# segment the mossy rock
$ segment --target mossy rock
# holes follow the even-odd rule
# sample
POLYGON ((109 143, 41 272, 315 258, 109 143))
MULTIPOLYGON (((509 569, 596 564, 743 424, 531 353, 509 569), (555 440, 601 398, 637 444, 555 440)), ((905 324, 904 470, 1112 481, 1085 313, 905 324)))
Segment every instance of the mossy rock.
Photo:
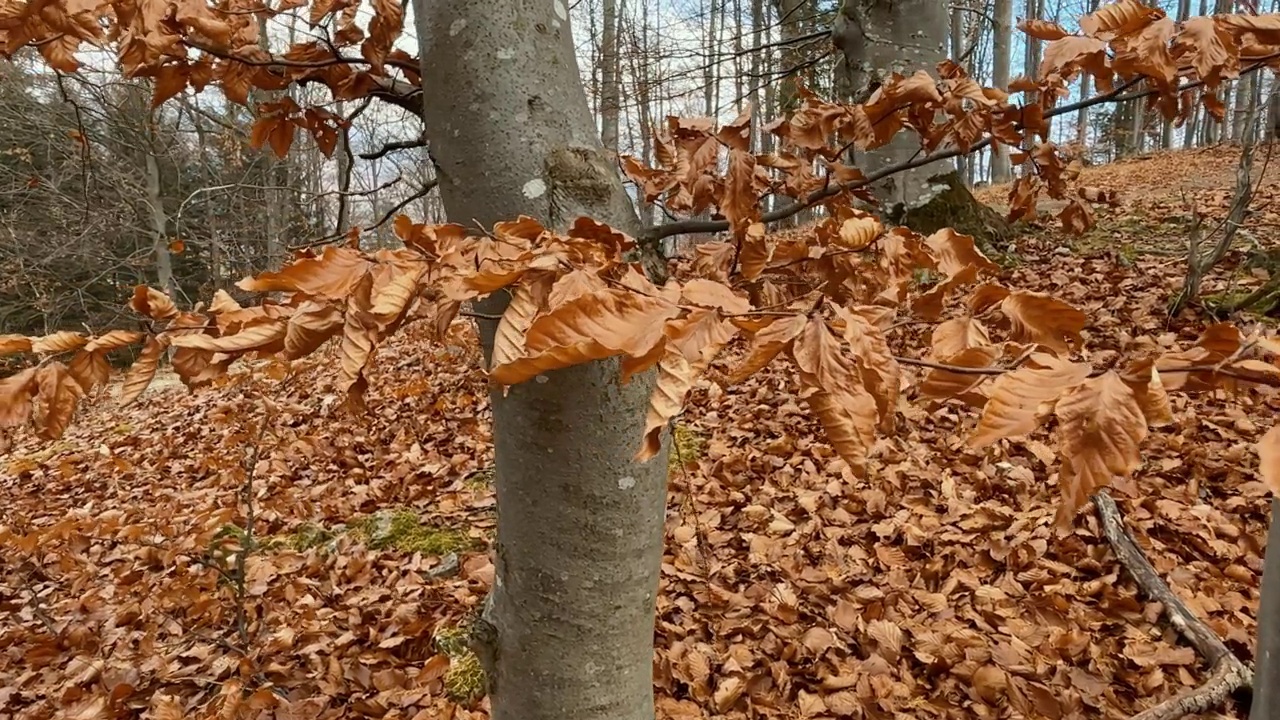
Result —
POLYGON ((466 476, 463 481, 464 485, 472 489, 478 490, 493 486, 496 470, 494 466, 490 466, 471 473, 466 476))
POLYGON ((366 543, 371 550, 393 549, 405 553, 418 553, 441 556, 453 552, 461 552, 472 548, 476 544, 466 533, 458 530, 425 523, 415 511, 407 509, 381 510, 352 522, 349 533, 353 539, 366 543))
POLYGON ((950 171, 929 178, 929 184, 935 186, 936 192, 929 200, 917 207, 901 208, 887 220, 926 235, 948 227, 962 234, 973 236, 980 249, 995 262, 1008 262, 1007 251, 1016 234, 1015 228, 993 209, 977 200, 960 179, 958 172, 950 171))
POLYGON ((462 704, 470 704, 482 697, 486 690, 486 679, 484 670, 478 657, 468 646, 469 630, 463 627, 443 627, 434 633, 434 642, 439 651, 449 658, 450 664, 444 678, 444 686, 447 696, 455 702, 462 704))

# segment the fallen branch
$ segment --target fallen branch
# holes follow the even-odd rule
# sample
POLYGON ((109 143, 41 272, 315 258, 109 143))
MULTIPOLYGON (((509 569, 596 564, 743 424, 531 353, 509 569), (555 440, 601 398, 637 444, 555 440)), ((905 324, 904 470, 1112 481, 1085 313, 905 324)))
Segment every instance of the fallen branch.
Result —
POLYGON ((1144 595, 1161 603, 1170 623, 1213 668, 1210 677, 1204 684, 1134 716, 1131 720, 1173 720, 1189 714, 1203 712, 1223 702, 1232 692, 1252 684, 1252 672, 1226 646, 1221 639, 1176 596, 1160 576, 1125 527, 1122 515, 1114 500, 1106 490, 1101 490, 1092 497, 1104 533, 1119 561, 1134 578, 1144 595))
POLYGON ((1248 668, 1232 655, 1217 664, 1208 680, 1200 686, 1177 696, 1133 716, 1130 720, 1174 720, 1193 714, 1205 713, 1218 706, 1237 690, 1250 685, 1252 677, 1248 668))

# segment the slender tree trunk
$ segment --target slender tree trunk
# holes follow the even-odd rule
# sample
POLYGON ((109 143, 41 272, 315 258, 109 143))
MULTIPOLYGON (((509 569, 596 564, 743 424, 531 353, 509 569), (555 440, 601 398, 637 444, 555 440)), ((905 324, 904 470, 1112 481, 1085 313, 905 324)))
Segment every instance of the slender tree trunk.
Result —
MULTIPOLYGON (((950 54, 950 59, 967 66, 967 62, 963 60, 964 48, 964 31, 963 22, 965 14, 958 6, 952 8, 950 14, 949 42, 950 54)), ((957 171, 962 178, 968 178, 968 157, 962 154, 956 160, 957 171)))
MULTIPOLYGON (((994 0, 995 24, 993 31, 993 87, 1007 90, 1010 80, 1010 71, 1012 48, 1013 0, 994 0)), ((992 181, 997 184, 1007 182, 1011 179, 1011 166, 1007 148, 997 143, 992 146, 992 181)))
POLYGON ((1271 505, 1271 522, 1268 534, 1258 614, 1258 634, 1255 651, 1256 663, 1252 687, 1253 691, 1249 720, 1270 720, 1280 715, 1280 498, 1273 498, 1271 505))
POLYGON ((716 5, 716 0, 709 0, 704 15, 709 15, 707 32, 704 45, 705 55, 705 63, 703 68, 704 96, 704 114, 712 118, 715 114, 715 108, 718 98, 714 97, 717 82, 719 63, 718 28, 717 23, 719 14, 716 5))
POLYGON ((618 153, 619 104, 618 65, 617 0, 603 0, 603 28, 601 48, 601 99, 600 104, 601 126, 601 143, 605 149, 613 153, 618 153))
MULTIPOLYGON (((494 720, 651 720, 654 712, 652 678, 654 611, 662 553, 666 479, 666 451, 644 465, 634 462, 653 374, 619 384, 617 363, 610 360, 554 372, 492 395, 498 508, 495 583, 477 628, 475 646, 488 672, 494 720)), ((633 234, 640 226, 614 165, 601 148, 579 75, 566 0, 415 0, 424 87, 451 89, 424 106, 424 121, 439 168, 441 196, 451 220, 484 225, 526 214, 562 231, 583 214, 633 234)), ((485 357, 491 354, 496 323, 480 322, 485 357)), ((501 312, 502 298, 483 303, 485 313, 501 312)))
POLYGON ((169 249, 167 227, 168 222, 163 203, 160 170, 156 155, 159 150, 159 144, 154 119, 143 119, 147 143, 143 149, 145 170, 145 182, 153 242, 153 249, 159 286, 173 298, 177 300, 171 253, 169 249))
MULTIPOLYGON (((895 71, 908 76, 917 69, 933 69, 943 57, 947 36, 947 5, 930 0, 845 0, 833 31, 833 40, 845 56, 850 93, 855 101, 865 101, 875 84, 895 71)), ((945 164, 939 162, 938 167, 929 166, 888 178, 877 186, 877 195, 887 207, 910 205, 925 193, 928 178, 946 170, 945 164)), ((909 132, 901 132, 886 145, 863 156, 861 166, 863 171, 869 173, 907 160, 920 150, 919 139, 909 132)))

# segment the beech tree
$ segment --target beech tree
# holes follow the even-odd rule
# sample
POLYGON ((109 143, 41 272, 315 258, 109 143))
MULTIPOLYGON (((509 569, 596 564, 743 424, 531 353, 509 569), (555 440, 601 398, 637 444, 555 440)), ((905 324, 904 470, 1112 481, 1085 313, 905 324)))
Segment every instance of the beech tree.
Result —
MULTIPOLYGON (((830 103, 801 88, 796 111, 770 124, 777 152, 750 152, 750 109, 728 124, 671 117, 655 143, 656 168, 622 158, 645 198, 686 219, 644 229, 595 128, 578 72, 565 0, 416 0, 419 59, 394 46, 405 12, 395 0, 374 0, 366 31, 355 23, 360 4, 289 0, 272 8, 250 0, 162 3, 51 0, 0 4, 0 46, 8 55, 32 45, 56 71, 73 71, 83 44, 110 47, 128 74, 155 79, 154 108, 188 87, 215 85, 233 102, 248 103, 255 90, 319 83, 338 101, 373 97, 422 114, 449 224, 421 223, 401 214, 393 224, 403 247, 364 252, 355 233, 345 243, 301 251, 281 268, 241 280, 243 291, 284 295, 246 308, 221 291, 205 306, 182 310, 162 291, 140 284, 128 304, 141 319, 138 329, 0 336, 0 353, 36 358, 0 383, 0 423, 59 436, 81 403, 109 380, 108 352, 141 344, 140 356, 124 379, 122 401, 137 399, 169 350, 174 370, 190 387, 211 383, 241 357, 267 357, 279 373, 332 340, 339 350, 338 383, 352 412, 360 412, 379 343, 408 323, 424 322, 441 333, 459 316, 476 320, 492 387, 499 515, 494 587, 471 636, 486 668, 496 718, 651 718, 653 614, 662 549, 666 428, 699 378, 738 382, 774 361, 790 364, 798 393, 821 423, 845 473, 874 472, 876 435, 896 431, 903 364, 928 369, 916 395, 982 408, 968 444, 977 449, 1031 433, 1055 417, 1064 528, 1101 489, 1141 465, 1141 440, 1170 417, 1169 393, 1280 384, 1280 339, 1246 336, 1229 324, 1213 325, 1190 347, 1135 352, 1100 370, 1079 357, 1087 316, 1058 298, 999 285, 996 266, 968 236, 946 227, 924 236, 853 207, 879 181, 994 144, 1030 148, 1014 160, 1036 171, 1020 177, 1011 190, 1012 217, 1034 216, 1041 193, 1068 201, 1058 218, 1070 229, 1086 230, 1105 193, 1072 185, 1078 169, 1047 137, 1047 120, 1081 107, 1055 104, 1067 84, 1086 71, 1102 93, 1083 104, 1151 97, 1158 111, 1181 120, 1198 101, 1222 118, 1215 94, 1224 80, 1276 62, 1280 17, 1229 15, 1174 21, 1136 0, 1121 0, 1083 18, 1077 35, 1046 21, 1023 22, 1023 30, 1047 43, 1038 80, 1018 84, 1036 100, 1020 105, 1003 89, 982 87, 954 63, 924 52, 902 73, 882 54, 877 84, 854 103, 830 103), (255 15, 305 9, 312 26, 336 26, 333 38, 300 40, 276 55, 263 48, 255 15), (656 253, 659 240, 690 232, 724 232, 724 239, 699 245, 690 266, 671 279, 656 253), (936 324, 928 349, 900 356, 885 334, 901 315, 936 324), (907 131, 916 135, 913 157, 862 169, 844 163, 847 148, 879 153, 907 131), (801 232, 770 236, 767 225, 823 203, 829 215, 801 232), (770 193, 791 201, 765 214, 760 198, 770 193), (714 209, 723 220, 692 220, 714 209)), ((341 118, 283 97, 258 107, 257 142, 283 157, 300 128, 332 151, 341 118)), ((1264 478, 1280 492, 1280 431, 1263 439, 1264 478)), ((898 33, 904 15, 884 19, 898 33)))

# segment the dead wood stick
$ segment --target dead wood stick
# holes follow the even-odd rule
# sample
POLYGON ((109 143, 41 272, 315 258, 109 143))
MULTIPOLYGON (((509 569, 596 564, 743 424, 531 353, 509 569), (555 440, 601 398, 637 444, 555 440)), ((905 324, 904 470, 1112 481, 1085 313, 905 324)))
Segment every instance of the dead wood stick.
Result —
POLYGON ((1203 712, 1217 705, 1237 689, 1251 685, 1253 673, 1226 646, 1221 639, 1176 596, 1160 576, 1126 528, 1119 508, 1105 489, 1094 494, 1093 501, 1105 535, 1118 559, 1133 577, 1144 595, 1160 602, 1171 624, 1212 667, 1211 675, 1204 684, 1135 715, 1131 720, 1173 720, 1189 714, 1203 712))

